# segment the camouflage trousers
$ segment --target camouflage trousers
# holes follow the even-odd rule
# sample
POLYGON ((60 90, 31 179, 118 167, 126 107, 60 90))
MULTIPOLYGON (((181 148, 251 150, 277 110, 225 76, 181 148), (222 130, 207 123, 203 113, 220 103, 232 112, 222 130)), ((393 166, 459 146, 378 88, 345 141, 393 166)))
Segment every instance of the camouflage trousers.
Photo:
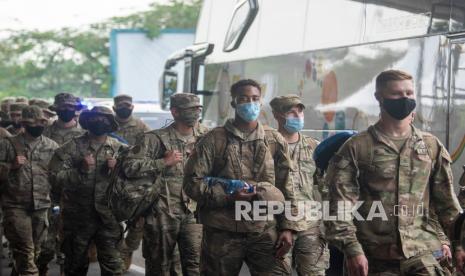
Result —
POLYGON ((325 271, 329 266, 329 252, 326 241, 321 234, 318 227, 317 228, 310 230, 298 232, 298 233, 294 235, 294 240, 293 247, 290 253, 285 257, 289 267, 291 263, 296 270, 299 276, 316 275, 325 275, 325 271))
POLYGON ((61 252, 61 245, 58 238, 59 230, 61 222, 60 223, 61 219, 59 214, 53 214, 51 208, 48 211, 49 226, 46 240, 42 244, 41 252, 38 259, 38 264, 39 270, 41 274, 47 272, 49 263, 55 258, 55 255, 57 255, 57 259, 59 264, 63 264, 64 258, 61 252))
POLYGON ((434 258, 432 254, 428 253, 423 255, 417 256, 406 260, 394 261, 377 260, 368 258, 369 274, 371 276, 392 276, 396 275, 407 276, 447 276, 452 275, 446 266, 448 260, 442 259, 438 260, 434 258))
POLYGON ((139 246, 142 240, 143 235, 144 223, 144 219, 141 217, 137 222, 129 226, 127 234, 125 238, 125 244, 126 250, 132 252, 138 249, 139 246))
POLYGON ((276 228, 273 226, 266 229, 262 232, 245 233, 231 232, 209 227, 204 227, 204 233, 202 245, 201 268, 201 274, 209 276, 225 275, 238 276, 244 261, 250 270, 251 275, 290 275, 292 269, 286 261, 275 258, 275 246, 278 235, 276 228))
POLYGON ((122 236, 122 228, 117 222, 104 224, 98 219, 91 219, 79 217, 64 217, 63 221, 64 225, 64 238, 62 248, 65 255, 65 263, 64 267, 65 275, 70 276, 83 276, 87 274, 89 263, 89 256, 88 251, 92 241, 96 244, 97 256, 102 276, 109 276, 122 275, 123 266, 120 254, 119 246, 122 236))
POLYGON ((6 238, 8 239, 14 262, 14 269, 17 274, 22 275, 40 275, 37 266, 37 259, 40 253, 41 245, 46 237, 48 224, 47 215, 47 209, 29 211, 24 209, 14 208, 3 208, 4 215, 3 222, 6 238))
POLYGON ((189 213, 170 215, 160 210, 156 215, 150 215, 145 217, 145 221, 143 239, 143 255, 145 259, 146 267, 146 275, 199 275, 200 252, 202 237, 202 225, 197 224, 193 214, 189 213), (178 270, 181 261, 182 272, 178 270))

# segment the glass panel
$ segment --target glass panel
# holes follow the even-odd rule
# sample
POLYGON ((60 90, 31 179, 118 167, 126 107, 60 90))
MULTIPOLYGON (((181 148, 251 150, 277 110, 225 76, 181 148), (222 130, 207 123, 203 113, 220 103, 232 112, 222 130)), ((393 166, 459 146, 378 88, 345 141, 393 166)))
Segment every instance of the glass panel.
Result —
POLYGON ((456 183, 463 171, 462 166, 465 165, 465 157, 464 153, 465 143, 465 42, 461 43, 451 45, 451 60, 452 64, 451 79, 451 88, 450 111, 449 115, 450 117, 450 127, 449 150, 454 163, 453 168, 454 175, 456 183))
POLYGON ((461 0, 451 0, 452 4, 451 9, 451 31, 454 32, 461 31, 465 30, 465 1, 461 0))
POLYGON ((175 93, 176 93, 178 84, 178 80, 177 73, 172 71, 165 71, 163 74, 163 90, 161 104, 162 109, 167 110, 169 109, 170 103, 170 96, 175 93))
POLYGON ((367 12, 366 30, 364 40, 365 42, 376 41, 406 37, 418 36, 433 33, 448 32, 449 16, 450 11, 449 6, 449 0, 411 0, 407 1, 401 0, 368 0, 366 14, 367 12))

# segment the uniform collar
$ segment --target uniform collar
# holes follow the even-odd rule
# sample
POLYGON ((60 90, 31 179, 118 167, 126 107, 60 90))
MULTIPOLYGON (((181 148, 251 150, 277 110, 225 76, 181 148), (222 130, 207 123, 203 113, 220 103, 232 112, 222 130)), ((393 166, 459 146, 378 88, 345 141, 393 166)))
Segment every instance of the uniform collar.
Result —
MULTIPOLYGON (((376 128, 375 125, 371 125, 368 129, 368 132, 372 135, 375 140, 384 144, 395 150, 396 152, 398 151, 397 147, 393 144, 391 140, 389 140, 386 136, 381 134, 376 128)), ((423 136, 420 130, 415 127, 414 125, 410 125, 411 127, 411 136, 406 139, 411 140, 414 145, 418 143, 423 141, 423 136)))
POLYGON ((237 128, 233 123, 235 119, 230 119, 226 121, 225 126, 224 126, 226 130, 238 138, 245 141, 264 140, 265 138, 265 131, 263 126, 259 121, 257 128, 250 133, 246 133, 237 128))
POLYGON ((132 114, 127 122, 120 122, 116 117, 116 121, 119 127, 130 127, 137 126, 137 123, 134 117, 133 118, 132 114))

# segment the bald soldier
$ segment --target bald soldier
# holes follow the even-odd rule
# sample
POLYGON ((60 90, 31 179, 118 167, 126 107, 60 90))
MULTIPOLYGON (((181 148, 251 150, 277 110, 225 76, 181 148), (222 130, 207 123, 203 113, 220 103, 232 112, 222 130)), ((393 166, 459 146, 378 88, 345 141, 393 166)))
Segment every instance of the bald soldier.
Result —
MULTIPOLYGON (((349 139, 331 160, 327 173, 326 182, 329 186, 330 214, 345 214, 344 218, 325 221, 328 239, 345 254, 347 268, 349 275, 448 275, 448 271, 443 267, 445 257, 444 247, 432 222, 431 209, 435 212, 442 227, 448 231, 453 221, 462 210, 454 192, 450 158, 449 154, 438 138, 413 126, 411 118, 416 105, 413 77, 408 73, 397 70, 389 70, 377 75, 375 97, 379 103, 381 111, 379 122, 349 139), (347 204, 349 208, 359 201, 364 202, 356 210, 358 215, 342 210, 341 202, 347 204)), ((458 263, 463 263, 463 256, 459 256, 458 263)))
POLYGON ((161 188, 160 200, 154 205, 154 210, 145 217, 145 222, 143 238, 143 255, 146 260, 146 275, 199 275, 200 251, 202 236, 202 226, 196 222, 194 215, 196 208, 196 203, 187 196, 183 188, 184 166, 197 141, 208 130, 199 121, 202 106, 199 99, 196 95, 187 93, 178 93, 171 96, 170 109, 175 122, 164 128, 146 132, 139 146, 139 150, 127 158, 127 162, 124 164, 126 175, 130 177, 146 173, 152 174, 157 183, 161 188), (182 271, 175 271, 181 261, 182 271), (175 246, 179 248, 180 260, 175 246))
POLYGON ((14 261, 13 275, 39 275, 37 261, 41 248, 41 244, 46 235, 48 222, 47 217, 47 211, 50 207, 50 201, 51 185, 48 177, 49 173, 47 165, 58 145, 53 141, 41 135, 47 122, 41 109, 35 106, 27 106, 22 111, 20 122, 26 131, 13 137, 0 140, 0 175, 7 176, 2 178, 2 203, 4 218, 3 222, 5 230, 5 235, 9 241, 14 261))
MULTIPOLYGON (((142 137, 143 133, 150 130, 148 126, 138 118, 132 115, 134 107, 131 95, 121 94, 114 98, 114 104, 113 109, 116 115, 115 118, 118 124, 118 129, 114 133, 118 138, 122 140, 130 146, 134 146, 138 137, 142 137)), ((125 267, 125 271, 127 271, 132 261, 132 257, 133 251, 137 250, 142 239, 144 222, 142 217, 139 221, 129 226, 128 232, 122 245, 122 255, 125 267)))
MULTIPOLYGON (((278 123, 278 130, 289 145, 289 151, 292 162, 292 169, 290 175, 292 182, 292 191, 298 202, 303 202, 317 201, 314 195, 318 187, 318 177, 315 163, 313 159, 313 152, 318 144, 317 140, 305 135, 300 132, 304 126, 304 112, 305 107, 298 95, 287 95, 274 98, 270 103, 275 118, 278 123)), ((288 258, 289 265, 293 264, 299 275, 325 275, 325 271, 329 265, 329 254, 327 248, 327 243, 321 230, 322 220, 307 220, 304 219, 294 222, 294 239, 293 248, 290 254, 292 258, 288 258)))

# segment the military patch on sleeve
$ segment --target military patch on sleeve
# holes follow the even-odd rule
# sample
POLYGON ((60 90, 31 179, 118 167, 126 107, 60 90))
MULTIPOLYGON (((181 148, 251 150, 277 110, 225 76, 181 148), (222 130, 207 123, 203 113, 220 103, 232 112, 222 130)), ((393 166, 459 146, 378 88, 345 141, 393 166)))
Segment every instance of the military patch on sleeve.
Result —
POLYGON ((419 141, 419 142, 415 144, 414 148, 415 152, 419 155, 426 155, 428 154, 428 150, 425 143, 423 141, 419 141))

